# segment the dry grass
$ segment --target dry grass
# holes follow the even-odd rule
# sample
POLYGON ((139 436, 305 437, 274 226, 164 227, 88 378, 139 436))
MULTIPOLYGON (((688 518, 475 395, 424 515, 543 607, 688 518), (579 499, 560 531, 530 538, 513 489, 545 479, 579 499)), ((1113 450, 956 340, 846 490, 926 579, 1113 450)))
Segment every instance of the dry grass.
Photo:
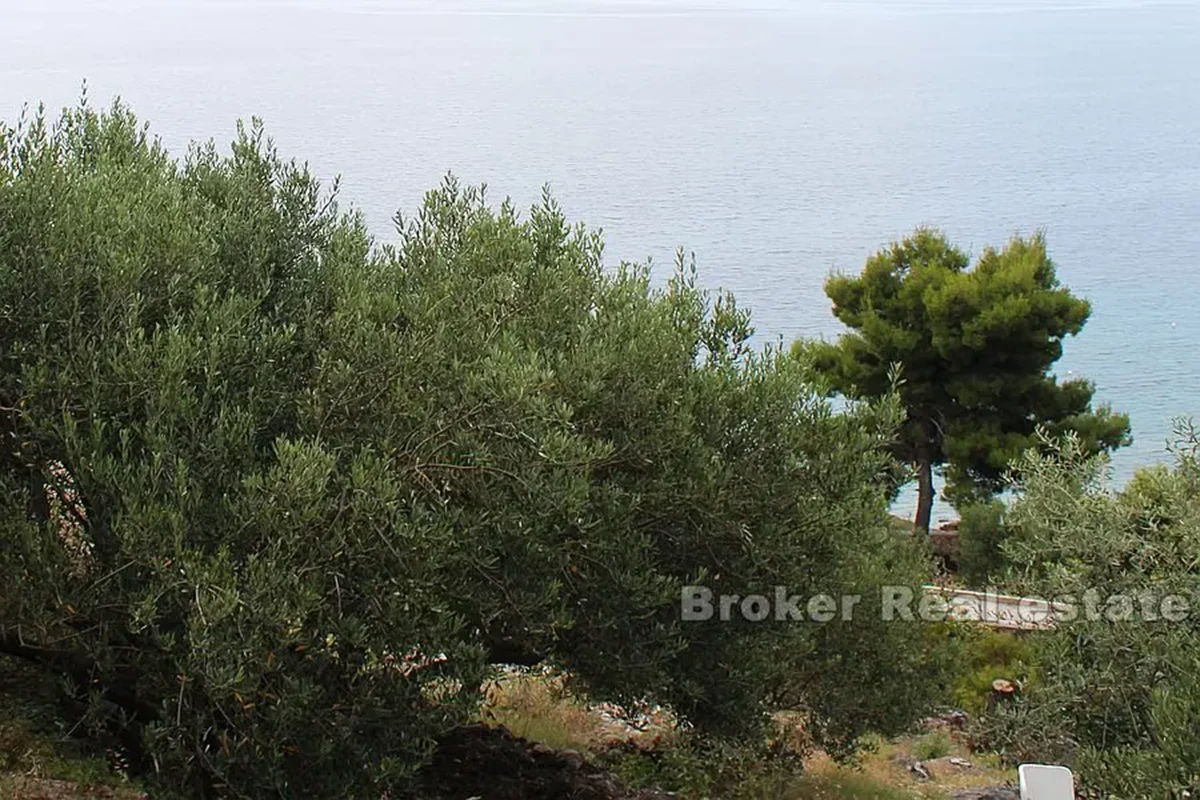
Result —
POLYGON ((944 794, 928 794, 904 788, 899 788, 882 783, 868 775, 850 771, 831 774, 811 774, 798 777, 788 789, 785 795, 786 800, 922 800, 926 798, 942 798, 944 794))
POLYGON ((671 734, 674 726, 668 717, 639 731, 633 731, 627 726, 602 713, 585 698, 570 694, 562 677, 551 674, 533 674, 514 673, 505 676, 489 685, 482 715, 485 722, 506 726, 515 735, 553 747, 592 751, 617 741, 661 739, 671 734))
POLYGON ((851 798, 874 796, 860 794, 864 787, 874 787, 891 792, 877 795, 881 798, 925 798, 932 800, 944 798, 955 789, 1000 785, 1016 781, 1016 770, 1003 768, 995 757, 970 753, 962 736, 956 734, 936 732, 906 737, 890 741, 874 741, 872 751, 863 755, 856 766, 839 765, 824 754, 817 753, 806 762, 806 780, 822 782, 826 786, 845 786, 848 793, 840 795, 812 795, 851 798), (907 768, 906 759, 919 759, 932 774, 932 780, 922 780, 907 768), (949 762, 951 758, 960 758, 970 762, 971 768, 961 768, 949 762), (928 759, 931 754, 945 752, 934 759, 928 759))
MULTIPOLYGON (((1001 768, 995 758, 970 754, 963 736, 954 732, 938 730, 889 741, 875 740, 854 766, 838 764, 819 750, 806 758, 804 772, 788 780, 785 787, 769 795, 777 800, 941 800, 955 789, 997 785, 1016 781, 1015 771, 1001 768), (907 769, 905 759, 922 760, 933 773, 933 779, 925 782, 907 769), (964 769, 949 763, 950 757, 968 760, 972 766, 964 769)), ((589 752, 615 740, 639 737, 669 739, 673 729, 666 724, 632 736, 627 729, 609 722, 589 706, 587 699, 568 694, 560 677, 534 674, 508 676, 490 687, 483 719, 495 724, 503 724, 519 736, 555 747, 589 752)), ((790 750, 801 753, 810 751, 810 744, 796 715, 777 714, 778 734, 790 750)))
POLYGON ((610 734, 600 717, 590 711, 582 699, 570 695, 566 690, 562 679, 554 676, 515 674, 503 677, 489 685, 483 712, 484 721, 504 725, 517 736, 544 743, 551 747, 588 750, 604 741, 610 734))

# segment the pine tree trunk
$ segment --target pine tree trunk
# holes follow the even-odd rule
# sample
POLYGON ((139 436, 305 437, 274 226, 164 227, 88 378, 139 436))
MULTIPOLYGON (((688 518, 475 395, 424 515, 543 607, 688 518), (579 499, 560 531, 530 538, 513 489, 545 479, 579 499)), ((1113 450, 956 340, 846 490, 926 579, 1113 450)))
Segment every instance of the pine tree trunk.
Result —
POLYGON ((918 498, 917 511, 914 523, 914 532, 928 534, 930 529, 932 508, 934 500, 934 491, 932 475, 932 460, 927 453, 921 452, 918 458, 918 498))

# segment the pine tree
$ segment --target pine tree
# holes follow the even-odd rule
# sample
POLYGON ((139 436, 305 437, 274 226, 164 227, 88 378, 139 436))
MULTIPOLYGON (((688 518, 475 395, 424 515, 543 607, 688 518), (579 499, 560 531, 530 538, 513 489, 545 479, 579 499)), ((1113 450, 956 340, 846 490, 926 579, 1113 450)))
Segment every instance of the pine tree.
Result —
POLYGON ((1009 464, 1035 442, 1039 425, 1052 433, 1075 431, 1088 452, 1108 451, 1130 443, 1129 418, 1103 405, 1092 408, 1093 384, 1082 377, 1059 382, 1050 370, 1063 353, 1063 339, 1080 333, 1090 314, 1090 305, 1059 283, 1042 234, 1012 239, 1003 249, 987 248, 972 269, 969 257, 937 231, 923 228, 871 256, 860 276, 831 276, 825 287, 836 317, 851 329, 836 342, 798 342, 794 349, 835 391, 852 398, 879 398, 893 389, 893 367, 901 366, 900 394, 907 415, 894 449, 898 459, 915 467, 920 487, 915 529, 928 531, 934 494, 933 471, 944 466, 949 499, 964 503, 985 499, 1000 491, 1009 464))

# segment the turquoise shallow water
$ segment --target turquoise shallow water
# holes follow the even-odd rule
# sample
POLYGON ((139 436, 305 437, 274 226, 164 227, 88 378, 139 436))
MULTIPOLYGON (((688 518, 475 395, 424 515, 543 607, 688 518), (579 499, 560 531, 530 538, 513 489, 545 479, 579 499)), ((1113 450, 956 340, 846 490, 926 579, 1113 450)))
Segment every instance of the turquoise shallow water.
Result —
POLYGON ((997 3, 983 0, 775 2, 664 0, 643 3, 564 0, 430 2, 315 0, 305 2, 0 1, 0 118, 14 120, 24 100, 70 104, 86 77, 96 104, 120 93, 176 151, 194 137, 230 139, 235 118, 260 115, 284 152, 308 159, 319 176, 343 175, 343 197, 363 209, 375 233, 386 239, 395 209, 411 209, 448 169, 528 205, 547 181, 571 216, 606 229, 610 261, 655 259, 666 270, 678 245, 695 252, 705 284, 732 289, 753 311, 762 337, 833 336, 839 331, 820 286, 830 270, 857 270, 871 250, 921 224, 935 224, 973 251, 1017 233, 1044 227, 1063 281, 1093 302, 1093 318, 1081 337, 1070 342, 1059 372, 1095 379, 1099 397, 1132 414, 1136 443, 1114 459, 1115 478, 1123 481, 1136 466, 1161 459, 1173 415, 1200 414, 1200 262, 1200 4, 1070 1, 997 3))

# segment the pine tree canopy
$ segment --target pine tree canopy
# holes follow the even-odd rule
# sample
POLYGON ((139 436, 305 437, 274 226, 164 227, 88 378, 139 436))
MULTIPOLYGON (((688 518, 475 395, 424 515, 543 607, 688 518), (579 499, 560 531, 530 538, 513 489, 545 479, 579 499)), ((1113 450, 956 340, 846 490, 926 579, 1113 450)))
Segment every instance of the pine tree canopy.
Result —
POLYGON ((1042 234, 1015 238, 1002 248, 986 248, 972 267, 968 256, 938 231, 925 228, 871 256, 861 274, 832 276, 825 285, 835 316, 851 329, 836 342, 798 342, 795 347, 834 392, 856 399, 880 397, 891 391, 894 365, 901 367, 900 393, 907 416, 894 450, 904 463, 945 467, 949 497, 962 500, 983 498, 1001 490, 1007 467, 1026 449, 1036 445, 1039 425, 1052 433, 1075 431, 1088 451, 1107 451, 1130 443, 1129 419, 1105 406, 1092 407, 1093 384, 1080 377, 1060 381, 1051 371, 1063 352, 1063 339, 1080 333, 1089 316, 1091 306, 1059 283, 1042 234))

